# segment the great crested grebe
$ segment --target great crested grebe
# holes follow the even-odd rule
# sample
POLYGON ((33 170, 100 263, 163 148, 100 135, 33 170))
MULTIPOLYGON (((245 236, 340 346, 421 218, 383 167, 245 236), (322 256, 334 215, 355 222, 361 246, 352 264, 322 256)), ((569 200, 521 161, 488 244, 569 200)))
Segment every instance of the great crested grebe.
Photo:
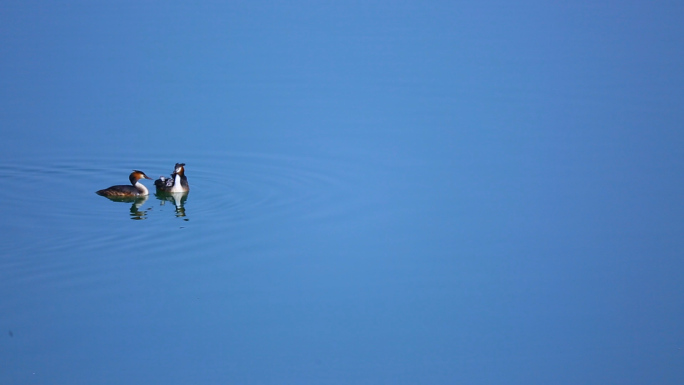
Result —
POLYGON ((189 186, 187 178, 184 174, 184 163, 176 163, 174 170, 175 171, 171 174, 171 178, 166 178, 162 176, 154 182, 155 186, 156 186, 158 191, 170 193, 189 192, 189 186))
POLYGON ((147 188, 138 180, 142 179, 150 179, 144 172, 137 170, 133 170, 129 177, 131 185, 117 185, 95 192, 99 195, 109 197, 127 197, 146 196, 150 193, 147 188))

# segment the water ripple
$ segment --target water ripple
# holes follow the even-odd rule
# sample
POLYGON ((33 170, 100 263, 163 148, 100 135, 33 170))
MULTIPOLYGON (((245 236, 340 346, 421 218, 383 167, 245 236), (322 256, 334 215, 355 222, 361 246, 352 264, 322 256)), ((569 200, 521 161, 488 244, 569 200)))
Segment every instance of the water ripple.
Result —
MULTIPOLYGON (((122 162, 115 157, 103 156, 96 159, 76 156, 57 159, 30 159, 4 165, 6 173, 16 183, 13 189, 0 191, 0 199, 11 203, 5 211, 5 221, 2 230, 11 235, 1 265, 28 279, 54 279, 49 272, 73 279, 74 265, 92 266, 91 270, 78 268, 84 279, 105 274, 101 264, 94 264, 87 258, 142 258, 150 262, 163 259, 168 262, 184 260, 199 251, 210 254, 226 253, 253 245, 268 243, 272 235, 263 230, 275 226, 289 226, 298 221, 330 221, 345 210, 345 198, 353 192, 349 165, 329 158, 257 153, 209 153, 185 158, 166 159, 160 156, 143 157, 133 162, 122 162), (129 170, 140 169, 155 179, 160 175, 169 175, 175 162, 185 162, 191 190, 184 201, 150 195, 147 199, 134 202, 114 202, 94 194, 96 190, 115 184, 126 184, 129 170)), ((155 190, 150 181, 145 181, 151 190, 155 190)))

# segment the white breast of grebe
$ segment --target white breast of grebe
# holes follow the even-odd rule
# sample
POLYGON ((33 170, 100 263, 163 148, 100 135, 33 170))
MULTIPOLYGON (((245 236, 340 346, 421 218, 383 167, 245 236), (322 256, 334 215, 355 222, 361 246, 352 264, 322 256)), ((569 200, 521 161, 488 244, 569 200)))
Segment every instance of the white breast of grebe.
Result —
POLYGON ((183 192, 183 188, 181 184, 181 178, 179 174, 176 174, 174 178, 174 182, 173 186, 170 191, 171 192, 183 192))
POLYGON ((141 195, 148 195, 149 193, 148 189, 143 184, 138 181, 138 182, 135 183, 134 187, 135 187, 139 190, 141 195))

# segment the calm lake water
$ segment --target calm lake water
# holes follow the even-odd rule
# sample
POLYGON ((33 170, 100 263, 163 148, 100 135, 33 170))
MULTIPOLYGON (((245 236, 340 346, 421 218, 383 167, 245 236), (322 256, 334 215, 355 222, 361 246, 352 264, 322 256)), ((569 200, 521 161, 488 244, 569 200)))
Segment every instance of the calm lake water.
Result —
POLYGON ((684 382, 684 321, 683 96, 681 14, 671 9, 657 13, 630 8, 619 14, 607 7, 547 8, 402 4, 395 6, 180 6, 160 11, 153 7, 49 6, 45 11, 14 4, 4 16, 0 164, 3 170, 0 275, 0 384, 678 384, 684 382), (132 168, 154 177, 169 176, 176 162, 184 162, 192 191, 181 201, 153 195, 135 202, 113 202, 94 191, 126 182, 132 168))

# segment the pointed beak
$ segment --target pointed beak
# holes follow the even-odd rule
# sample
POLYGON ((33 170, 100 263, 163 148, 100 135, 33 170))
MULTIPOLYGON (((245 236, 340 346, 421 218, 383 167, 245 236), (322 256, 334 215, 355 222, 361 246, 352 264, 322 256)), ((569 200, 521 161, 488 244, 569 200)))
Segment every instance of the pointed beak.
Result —
POLYGON ((144 175, 144 178, 150 180, 152 180, 152 178, 151 178, 146 175, 144 175))

